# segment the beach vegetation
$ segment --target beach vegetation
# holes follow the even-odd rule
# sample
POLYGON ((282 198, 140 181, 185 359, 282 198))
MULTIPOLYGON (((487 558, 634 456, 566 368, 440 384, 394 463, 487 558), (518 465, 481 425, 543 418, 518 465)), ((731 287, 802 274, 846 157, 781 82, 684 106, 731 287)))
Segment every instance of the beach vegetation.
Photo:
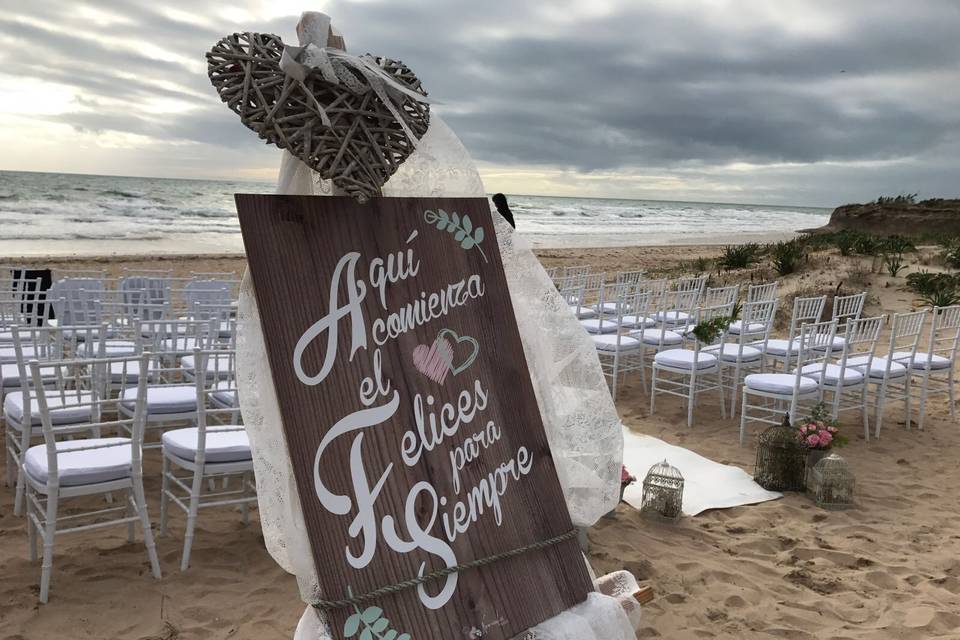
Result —
POLYGON ((798 269, 799 264, 806 254, 803 243, 796 239, 792 240, 778 242, 771 247, 770 252, 772 266, 779 276, 784 276, 793 273, 798 269))
POLYGON ((756 243, 747 243, 745 244, 725 246, 717 262, 718 267, 727 270, 739 269, 746 268, 759 261, 760 251, 760 246, 756 243))
POLYGON ((876 199, 876 204, 881 205, 899 205, 916 204, 918 194, 914 193, 910 194, 900 194, 896 196, 881 196, 876 199))
POLYGON ((946 273, 932 273, 925 271, 919 271, 908 275, 906 279, 908 289, 916 294, 926 303, 932 306, 949 306, 960 303, 960 276, 946 273))
POLYGON ((844 230, 836 234, 835 239, 835 243, 842 256, 850 256, 854 250, 855 244, 855 234, 848 230, 844 230))
POLYGON ((955 238, 951 238, 950 240, 944 243, 944 250, 941 256, 945 264, 946 264, 952 268, 960 269, 960 241, 955 238))

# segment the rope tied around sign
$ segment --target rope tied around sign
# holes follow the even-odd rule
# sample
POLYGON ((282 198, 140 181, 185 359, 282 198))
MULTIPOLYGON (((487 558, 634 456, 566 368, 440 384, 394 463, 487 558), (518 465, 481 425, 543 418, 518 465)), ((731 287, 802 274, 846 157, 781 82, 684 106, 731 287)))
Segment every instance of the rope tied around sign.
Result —
POLYGON ((439 579, 454 573, 460 573, 468 570, 482 567, 532 551, 542 550, 578 536, 578 532, 575 528, 562 534, 548 539, 535 542, 525 546, 453 566, 436 570, 422 576, 406 580, 349 598, 337 600, 319 600, 308 603, 313 607, 322 611, 338 609, 366 603, 388 595, 392 595, 439 579))

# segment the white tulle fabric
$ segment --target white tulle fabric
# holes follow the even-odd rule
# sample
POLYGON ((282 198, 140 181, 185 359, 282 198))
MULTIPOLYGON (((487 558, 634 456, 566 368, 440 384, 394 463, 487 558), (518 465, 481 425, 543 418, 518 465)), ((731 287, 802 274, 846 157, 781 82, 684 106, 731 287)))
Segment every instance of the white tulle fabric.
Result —
MULTIPOLYGON (((619 420, 600 372, 592 342, 579 327, 532 252, 498 215, 495 224, 513 305, 534 387, 559 477, 573 521, 577 526, 589 526, 618 503, 622 441, 619 420)), ((262 327, 249 274, 245 274, 240 294, 238 341, 238 375, 243 417, 253 450, 262 529, 268 551, 285 570, 296 575, 303 601, 315 600, 321 595, 284 436, 281 417, 267 360, 262 327)), ((485 196, 483 185, 469 154, 451 130, 434 114, 429 129, 414 152, 383 188, 384 196, 485 196)), ((628 640, 634 637, 633 627, 617 597, 593 593, 587 601, 526 632, 525 640, 628 640)), ((277 193, 328 196, 334 192, 329 183, 321 180, 304 164, 284 151, 277 193)), ((333 638, 321 614, 308 606, 297 628, 295 640, 325 640, 333 638)))

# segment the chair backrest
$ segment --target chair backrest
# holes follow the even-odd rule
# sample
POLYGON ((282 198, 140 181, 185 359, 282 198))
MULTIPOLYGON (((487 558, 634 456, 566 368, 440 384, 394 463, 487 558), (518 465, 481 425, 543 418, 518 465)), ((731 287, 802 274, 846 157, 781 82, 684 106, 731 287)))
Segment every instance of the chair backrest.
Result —
POLYGON ((112 292, 105 288, 105 281, 101 278, 64 278, 53 283, 48 293, 48 298, 53 307, 60 326, 65 326, 97 324, 103 320, 103 303, 112 299, 112 292))
POLYGON ((934 307, 932 314, 932 329, 930 335, 928 352, 930 356, 927 361, 928 368, 932 363, 934 356, 946 358, 951 364, 951 372, 955 361, 960 337, 960 305, 944 307, 934 307))
POLYGON ((837 320, 831 320, 814 323, 806 323, 801 326, 797 339, 797 360, 798 369, 806 365, 815 363, 824 364, 830 361, 833 350, 833 345, 837 329, 837 320))
POLYGON ((193 352, 196 371, 206 371, 207 375, 196 375, 195 380, 197 392, 197 417, 196 424, 198 434, 196 464, 202 466, 205 456, 206 434, 208 427, 218 427, 218 432, 229 431, 243 431, 244 427, 239 425, 239 412, 233 403, 226 404, 217 400, 227 394, 238 395, 235 372, 236 368, 236 355, 233 349, 202 350, 198 349, 193 352))
POLYGON ((636 284, 643 279, 645 275, 645 271, 626 271, 624 272, 618 272, 616 276, 616 282, 619 284, 636 284))
MULTIPOLYGON (((29 370, 29 361, 35 361, 44 363, 63 359, 65 355, 64 348, 63 331, 59 327, 13 326, 12 331, 13 345, 21 390, 29 390, 32 380, 29 370)), ((25 393, 24 402, 29 401, 25 393)))
POLYGON ((137 333, 140 351, 149 351, 156 355, 163 355, 174 357, 192 354, 194 349, 209 349, 213 347, 219 332, 219 327, 216 319, 202 320, 165 319, 161 320, 140 321, 137 333))
POLYGON ((30 372, 46 448, 48 467, 47 490, 55 492, 59 484, 59 475, 57 441, 96 429, 110 433, 125 430, 131 433, 130 443, 123 441, 95 442, 71 448, 70 451, 110 448, 120 446, 131 446, 132 474, 135 479, 142 476, 142 450, 147 376, 127 375, 135 371, 146 371, 148 354, 135 357, 117 358, 55 360, 43 364, 37 361, 30 362, 30 372), (123 382, 124 386, 137 388, 132 417, 122 418, 116 407, 124 396, 123 389, 117 398, 110 398, 107 385, 112 371, 120 370, 124 381, 137 379, 137 384, 123 382), (58 411, 85 412, 89 410, 90 419, 61 425, 50 411, 52 406, 58 411), (51 368, 56 372, 53 378, 45 371, 51 368))
POLYGON ((823 295, 815 297, 798 297, 794 299, 793 311, 791 319, 789 334, 789 339, 791 342, 797 337, 800 327, 805 324, 821 322, 822 317, 826 302, 827 296, 823 295))
POLYGON ((616 322, 618 335, 623 333, 624 329, 631 329, 637 326, 636 320, 645 318, 649 310, 652 296, 649 292, 638 291, 635 285, 630 283, 607 284, 603 290, 610 298, 603 302, 616 302, 616 317, 609 322, 616 322))
POLYGON ((888 366, 886 367, 889 371, 889 364, 893 361, 892 354, 899 353, 909 353, 909 362, 913 362, 919 343, 928 310, 924 310, 907 313, 895 314, 892 319, 887 355, 888 366))
POLYGON ((833 300, 833 305, 832 318, 838 322, 838 326, 842 327, 851 320, 857 319, 861 317, 864 308, 867 292, 862 293, 845 296, 835 296, 833 300))
POLYGON ((142 305, 161 305, 170 303, 171 283, 169 276, 150 276, 136 275, 123 278, 120 282, 121 301, 125 305, 129 305, 134 308, 138 308, 142 305))
POLYGON ((37 290, 7 291, 0 292, 0 331, 9 331, 14 325, 25 326, 34 326, 40 324, 39 320, 45 313, 46 292, 37 290))
POLYGON ((195 280, 185 284, 182 293, 183 301, 188 311, 197 303, 210 305, 219 304, 228 305, 232 303, 231 289, 232 285, 228 282, 221 280, 195 280))
MULTIPOLYGON (((836 319, 814 323, 808 323, 801 325, 797 339, 797 361, 794 373, 794 382, 793 395, 796 399, 798 394, 805 367, 809 365, 819 365, 823 368, 830 362, 837 325, 836 319)), ((822 386, 819 394, 822 399, 822 386)))
POLYGON ((568 305, 575 306, 581 306, 583 302, 583 285, 582 278, 575 276, 564 276, 556 279, 556 287, 561 296, 568 305))
POLYGON ((667 292, 661 299, 660 311, 665 313, 678 312, 682 312, 687 314, 692 317, 699 305, 701 294, 700 290, 680 290, 676 291, 667 292))
POLYGON ((695 277, 679 278, 675 281, 674 290, 677 292, 682 292, 695 291, 698 295, 702 294, 707 278, 706 276, 697 276, 695 277))
POLYGON ((662 279, 644 279, 637 282, 636 288, 638 292, 647 292, 651 294, 650 309, 659 309, 669 285, 669 280, 665 278, 662 279))
POLYGON ((560 274, 560 268, 555 266, 553 267, 545 267, 544 269, 548 278, 552 281, 556 281, 560 274))
POLYGON ((774 282, 751 285, 748 288, 746 302, 774 301, 777 297, 779 282, 775 281, 774 282))
MULTIPOLYGON (((697 309, 693 317, 692 324, 696 324, 710 322, 719 318, 729 318, 735 302, 730 302, 725 304, 701 307, 697 309)), ((727 329, 723 328, 712 342, 712 345, 725 344, 727 333, 727 329)), ((698 353, 702 347, 706 347, 711 345, 701 344, 699 339, 694 338, 694 351, 698 353)))
POLYGON ((592 267, 588 265, 580 265, 576 266, 565 266, 563 272, 563 276, 567 277, 574 276, 585 276, 591 274, 592 267))
POLYGON ((777 299, 746 302, 742 305, 740 316, 740 329, 738 341, 741 345, 748 345, 754 343, 761 343, 765 346, 772 330, 779 302, 777 299))
POLYGON ((708 307, 725 305, 731 303, 735 303, 739 296, 739 285, 731 285, 733 286, 705 288, 703 299, 703 306, 708 307))
POLYGON ((839 386, 842 386, 849 360, 857 358, 857 368, 869 373, 880 336, 887 317, 882 315, 874 317, 850 320, 846 325, 844 333, 844 344, 838 358, 838 364, 840 365, 839 386))

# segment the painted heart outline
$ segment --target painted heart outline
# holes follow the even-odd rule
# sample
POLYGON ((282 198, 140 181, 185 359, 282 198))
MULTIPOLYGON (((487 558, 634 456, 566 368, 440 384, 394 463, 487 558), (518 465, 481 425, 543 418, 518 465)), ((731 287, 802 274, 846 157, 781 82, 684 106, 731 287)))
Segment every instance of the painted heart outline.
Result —
POLYGON ((438 339, 442 337, 449 339, 453 343, 455 348, 461 344, 466 343, 472 345, 472 353, 459 365, 451 364, 451 371, 455 376, 469 368, 478 357, 480 348, 479 343, 476 339, 470 336, 460 336, 451 329, 445 328, 438 335, 438 339))

